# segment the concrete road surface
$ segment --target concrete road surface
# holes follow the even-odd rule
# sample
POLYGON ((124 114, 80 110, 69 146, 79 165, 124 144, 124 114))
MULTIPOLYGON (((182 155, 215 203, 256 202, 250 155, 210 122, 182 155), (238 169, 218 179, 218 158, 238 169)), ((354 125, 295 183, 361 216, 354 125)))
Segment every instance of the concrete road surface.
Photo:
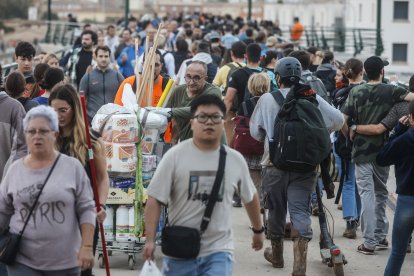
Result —
MULTIPOLYGON (((285 261, 285 268, 281 269, 273 268, 263 257, 263 250, 256 252, 251 249, 251 232, 246 212, 243 208, 234 208, 232 217, 234 234, 235 248, 235 262, 233 275, 237 276, 284 275, 291 275, 293 263, 293 256, 292 241, 285 241, 284 255, 285 261)), ((344 253, 349 263, 344 268, 345 275, 360 276, 375 276, 382 275, 387 261, 390 250, 376 251, 376 255, 372 256, 367 256, 356 252, 357 246, 362 242, 360 229, 358 232, 358 238, 354 240, 343 238, 342 234, 345 229, 345 223, 342 218, 342 212, 333 204, 333 200, 327 200, 324 197, 324 203, 333 216, 334 222, 329 218, 330 227, 334 229, 334 240, 344 253)), ((314 233, 314 239, 309 243, 307 267, 307 276, 315 276, 334 275, 333 270, 322 263, 319 251, 318 239, 320 231, 317 217, 312 217, 312 226, 314 233)), ((117 276, 130 275, 139 275, 139 271, 143 264, 141 254, 138 255, 138 259, 135 266, 137 270, 129 270, 127 255, 118 253, 110 257, 111 275, 117 276)), ((406 255, 401 275, 408 276, 414 275, 414 253, 406 255)), ((391 240, 391 235, 393 220, 393 211, 387 207, 387 214, 390 221, 390 229, 388 239, 391 240)), ((160 248, 157 248, 156 255, 156 260, 159 268, 162 264, 160 248)), ((395 191, 395 185, 392 172, 389 183, 389 191, 395 191)), ((99 268, 95 264, 95 275, 100 276, 105 275, 105 271, 99 268)), ((270 240, 265 240, 265 246, 270 246, 270 240)))

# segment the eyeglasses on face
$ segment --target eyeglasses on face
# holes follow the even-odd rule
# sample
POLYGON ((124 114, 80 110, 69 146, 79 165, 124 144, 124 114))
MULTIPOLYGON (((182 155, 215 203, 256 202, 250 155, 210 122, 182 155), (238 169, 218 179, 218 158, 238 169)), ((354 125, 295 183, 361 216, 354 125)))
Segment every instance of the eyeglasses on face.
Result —
POLYGON ((214 124, 218 124, 221 123, 224 118, 225 117, 218 113, 210 114, 201 113, 194 116, 192 117, 195 119, 200 123, 206 123, 210 118, 214 124))
POLYGON ((187 75, 184 76, 185 81, 188 82, 192 81, 195 82, 199 82, 204 76, 195 75, 193 76, 187 74, 187 75))
POLYGON ((52 130, 46 129, 29 129, 24 132, 30 136, 34 136, 37 132, 40 136, 45 136, 49 133, 53 131, 52 130))

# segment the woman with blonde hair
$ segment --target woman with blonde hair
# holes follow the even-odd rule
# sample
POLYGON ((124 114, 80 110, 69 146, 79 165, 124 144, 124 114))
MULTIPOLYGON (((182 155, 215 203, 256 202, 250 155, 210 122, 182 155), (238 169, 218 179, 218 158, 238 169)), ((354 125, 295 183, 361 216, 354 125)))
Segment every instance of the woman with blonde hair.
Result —
MULTIPOLYGON (((239 116, 250 118, 253 113, 255 105, 261 96, 266 93, 270 92, 271 82, 270 78, 264 71, 259 73, 253 73, 249 78, 247 85, 249 90, 251 94, 251 98, 247 101, 242 102, 241 107, 242 112, 238 112, 238 116, 234 119, 236 124, 236 129, 241 124, 237 121, 243 122, 244 120, 239 116)), ((250 175, 260 196, 262 200, 261 185, 261 161, 264 154, 246 154, 242 153, 248 165, 249 169, 250 175)), ((233 199, 233 207, 241 207, 241 199, 236 193, 233 199)), ((233 139, 237 139, 235 134, 233 139)), ((234 131, 237 133, 237 130, 234 131)))
POLYGON ((56 55, 52 53, 47 53, 43 58, 42 63, 48 64, 50 67, 54 68, 58 68, 59 66, 59 60, 57 56, 56 55))
MULTIPOLYGON (((73 86, 69 84, 64 84, 55 86, 49 98, 49 105, 53 107, 58 114, 59 122, 59 134, 56 140, 56 148, 61 152, 78 159, 84 167, 91 180, 91 174, 90 165, 88 161, 88 149, 86 139, 85 126, 78 94, 73 86)), ((101 204, 101 210, 97 215, 98 222, 101 223, 105 220, 106 214, 104 205, 107 199, 109 188, 109 178, 106 169, 107 169, 103 143, 97 134, 93 132, 91 134, 94 158, 95 162, 97 183, 99 196, 99 200, 101 204)), ((95 230, 93 246, 93 252, 95 252, 98 238, 98 226, 95 230)), ((91 270, 83 271, 81 275, 91 275, 91 270)))

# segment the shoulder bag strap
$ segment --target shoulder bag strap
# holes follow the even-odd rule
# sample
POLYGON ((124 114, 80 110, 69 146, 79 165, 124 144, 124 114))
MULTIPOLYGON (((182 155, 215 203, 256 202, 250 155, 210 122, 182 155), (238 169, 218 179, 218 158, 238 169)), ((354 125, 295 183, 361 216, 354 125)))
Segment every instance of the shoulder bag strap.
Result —
POLYGON ((44 188, 58 161, 61 155, 60 153, 59 153, 52 166, 37 196, 34 203, 31 208, 27 217, 24 225, 22 230, 20 231, 20 235, 23 235, 24 232, 31 216, 35 207, 37 204, 41 194, 44 188))
POLYGON ((220 151, 220 155, 218 169, 217 173, 212 190, 211 194, 210 194, 208 203, 203 216, 200 228, 201 235, 207 229, 212 213, 215 204, 217 200, 218 193, 220 189, 221 183, 224 175, 224 171, 226 158, 227 153, 224 146, 222 145, 221 144, 220 151))

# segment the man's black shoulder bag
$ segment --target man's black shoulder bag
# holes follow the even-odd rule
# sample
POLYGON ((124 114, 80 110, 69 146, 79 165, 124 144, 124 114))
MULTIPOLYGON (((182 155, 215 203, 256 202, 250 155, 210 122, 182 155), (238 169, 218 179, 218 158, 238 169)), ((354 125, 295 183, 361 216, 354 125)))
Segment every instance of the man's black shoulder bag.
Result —
POLYGON ((208 227, 214 206, 217 200, 218 193, 220 189, 221 183, 223 178, 226 158, 227 153, 223 145, 221 145, 219 162, 217 174, 214 183, 201 224, 200 229, 198 229, 180 226, 169 226, 167 218, 167 225, 162 229, 161 244, 162 253, 171 257, 185 259, 190 259, 195 258, 198 256, 200 249, 201 236, 208 227))

